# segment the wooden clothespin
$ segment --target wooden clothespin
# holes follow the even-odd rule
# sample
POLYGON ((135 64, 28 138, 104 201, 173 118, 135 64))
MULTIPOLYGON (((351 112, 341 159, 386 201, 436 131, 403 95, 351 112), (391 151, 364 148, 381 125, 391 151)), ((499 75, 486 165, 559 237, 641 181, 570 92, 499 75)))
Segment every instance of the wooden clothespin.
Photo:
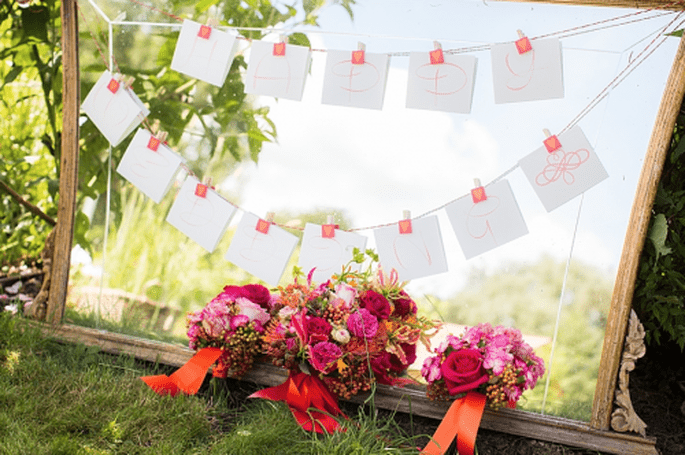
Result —
POLYGON ((487 200, 487 196, 479 178, 474 178, 474 187, 471 191, 472 199, 474 203, 478 203, 487 200))
POLYGON ((288 37, 284 35, 280 35, 279 38, 279 42, 275 43, 274 42, 273 49, 273 53, 272 51, 273 56, 285 56, 286 50, 286 46, 288 42, 288 37))
POLYGON ((328 215, 326 224, 321 226, 322 232, 322 238, 334 238, 335 234, 335 230, 339 227, 337 224, 334 224, 334 219, 333 215, 328 215))
POLYGON ((403 213, 403 219, 399 221, 399 230, 400 234, 411 234, 412 232, 411 212, 408 210, 404 210, 403 213))
POLYGON ((358 45, 357 50, 352 52, 351 64, 355 65, 363 65, 365 62, 365 51, 366 47, 364 43, 358 41, 358 45))
POLYGON ((548 152, 552 153, 561 148, 561 144, 557 136, 551 134, 550 130, 545 128, 543 132, 546 138, 543 142, 548 152))
POLYGON ((256 226, 256 230, 261 233, 266 235, 267 233, 268 235, 270 225, 273 224, 274 216, 275 216, 274 212, 267 212, 266 217, 265 219, 259 219, 256 226))
POLYGON ((433 42, 434 46, 434 50, 429 53, 430 59, 430 63, 433 64, 443 64, 444 62, 444 56, 441 45, 438 41, 433 42))
POLYGON ((519 54, 523 54, 528 52, 532 50, 532 46, 529 39, 527 38, 521 30, 517 30, 519 38, 515 43, 517 50, 519 54))

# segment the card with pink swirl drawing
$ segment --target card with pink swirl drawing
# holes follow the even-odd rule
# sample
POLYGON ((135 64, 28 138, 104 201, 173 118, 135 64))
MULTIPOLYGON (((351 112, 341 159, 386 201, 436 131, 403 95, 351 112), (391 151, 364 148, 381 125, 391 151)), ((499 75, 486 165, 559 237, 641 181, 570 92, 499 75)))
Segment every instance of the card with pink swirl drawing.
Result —
POLYGON ((539 148, 519 161, 520 166, 548 213, 608 178, 608 174, 580 127, 575 126, 566 132, 557 136, 561 147, 551 152, 544 145, 539 148))

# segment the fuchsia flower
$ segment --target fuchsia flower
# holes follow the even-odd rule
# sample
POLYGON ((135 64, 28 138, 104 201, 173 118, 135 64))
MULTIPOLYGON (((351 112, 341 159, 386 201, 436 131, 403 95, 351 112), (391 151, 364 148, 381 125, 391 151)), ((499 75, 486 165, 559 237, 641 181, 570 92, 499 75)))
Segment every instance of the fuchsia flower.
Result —
POLYGON ((373 338, 377 333, 379 325, 378 321, 375 316, 370 313, 369 310, 363 308, 350 315, 347 321, 347 326, 351 334, 361 338, 373 338))
POLYGON ((334 343, 324 341, 309 347, 310 353, 310 360, 313 367, 320 372, 327 373, 334 367, 333 363, 337 361, 342 355, 342 350, 334 343))
POLYGON ((402 290, 400 292, 401 298, 394 301, 395 308, 393 314, 399 317, 405 316, 409 314, 416 314, 418 310, 416 303, 402 290))

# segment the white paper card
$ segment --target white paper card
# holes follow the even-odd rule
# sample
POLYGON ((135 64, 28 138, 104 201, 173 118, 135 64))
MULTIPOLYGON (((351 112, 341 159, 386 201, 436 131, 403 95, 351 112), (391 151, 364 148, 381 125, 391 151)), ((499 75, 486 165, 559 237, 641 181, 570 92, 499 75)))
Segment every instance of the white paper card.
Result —
POLYGON ((431 64, 429 52, 411 52, 409 62, 406 107, 460 113, 470 113, 474 86, 476 63, 476 57, 467 55, 456 55, 443 53, 444 63, 431 64))
POLYGON ((225 257, 229 261, 258 278, 273 286, 277 286, 298 240, 296 236, 275 225, 270 226, 267 234, 257 231, 256 227, 259 219, 256 215, 245 212, 237 228, 225 257))
POLYGON ((113 82, 113 76, 109 71, 105 71, 98 80, 86 97, 82 104, 82 109, 103 135, 113 146, 117 145, 139 125, 150 112, 131 89, 127 89, 123 83, 118 83, 118 87, 114 93, 109 87, 112 82, 116 87, 117 81, 113 82))
POLYGON ((446 272, 447 268, 446 258, 438 221, 436 215, 412 220, 412 232, 408 234, 400 233, 399 224, 374 229, 374 236, 381 264, 385 270, 395 269, 398 273, 400 281, 405 281, 446 272))
POLYGON ((237 48, 237 35, 234 31, 226 32, 212 27, 208 39, 199 35, 204 26, 194 21, 184 20, 183 25, 175 49, 171 65, 171 69, 192 77, 209 83, 219 87, 223 86, 237 48))
POLYGON ((298 265, 306 275, 314 268, 312 276, 314 281, 321 283, 329 279, 333 273, 340 273, 343 265, 347 264, 352 259, 354 247, 364 251, 366 246, 367 238, 361 235, 336 229, 332 238, 323 237, 321 225, 307 223, 304 230, 298 265))
POLYGON ((558 136, 561 148, 550 154, 544 145, 519 161, 520 166, 547 211, 551 211, 572 199, 608 177, 608 174, 579 126, 575 126, 565 133, 558 136))
POLYGON ((352 51, 342 50, 329 50, 327 55, 323 87, 322 104, 378 109, 382 109, 390 59, 388 54, 369 53, 365 52, 363 64, 352 64, 352 51))
POLYGON ((253 41, 250 50, 250 55, 245 80, 245 93, 270 96, 298 101, 301 100, 308 71, 310 66, 311 51, 308 47, 285 44, 285 51, 283 55, 274 55, 274 43, 263 41, 253 41))
POLYGON ((475 203, 470 193, 448 205, 445 209, 466 259, 472 258, 527 234, 528 230, 510 186, 507 180, 500 180, 484 188, 486 196, 485 200, 475 203))
POLYGON ((196 195, 196 189, 200 181, 189 175, 184 182, 165 220, 193 240, 209 252, 213 252, 225 231, 237 208, 211 189, 207 188, 205 197, 196 195))
POLYGON ((498 104, 503 103, 562 98, 564 95, 561 45, 557 38, 538 40, 531 40, 532 50, 520 55, 514 43, 497 44, 492 46, 491 53, 495 102, 498 104))
POLYGON ((149 131, 141 128, 137 131, 122 158, 117 168, 117 172, 155 202, 159 203, 170 187, 174 177, 183 159, 164 144, 159 143, 156 151, 148 147, 153 136, 149 131))

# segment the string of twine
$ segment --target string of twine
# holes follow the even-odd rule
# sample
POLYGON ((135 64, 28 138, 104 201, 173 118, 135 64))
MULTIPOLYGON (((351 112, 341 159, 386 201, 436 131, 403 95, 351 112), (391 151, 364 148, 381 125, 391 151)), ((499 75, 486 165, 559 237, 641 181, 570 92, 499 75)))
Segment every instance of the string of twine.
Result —
MULTIPOLYGON (((652 40, 620 71, 618 75, 603 88, 598 95, 585 106, 558 134, 564 133, 577 124, 588 114, 638 67, 648 59, 668 38, 662 35, 681 19, 685 12, 666 12, 662 14, 645 17, 638 17, 654 11, 685 4, 685 0, 678 0, 666 5, 639 11, 583 25, 530 38, 532 41, 552 37, 561 37, 566 38, 584 33, 588 33, 613 27, 623 26, 632 23, 648 20, 668 14, 675 14, 674 18, 665 26, 659 29, 652 40), (626 19, 632 19, 624 22, 619 22, 626 19)), ((492 44, 444 50, 443 52, 452 54, 481 51, 490 49, 492 44)), ((84 22, 106 66, 109 71, 109 65, 96 37, 90 28, 84 14, 77 1, 77 6, 84 22)), ((183 18, 137 0, 128 1, 160 13, 182 22, 183 18)), ((416 219, 425 217, 441 210, 465 196, 462 195, 411 219, 416 219)), ((505 178, 519 167, 518 162, 484 186, 489 186, 505 178)), ((396 221, 372 226, 348 229, 349 232, 372 230, 395 225, 396 221)), ((240 30, 276 32, 280 30, 252 27, 234 27, 240 30)), ((181 168, 189 175, 199 180, 199 178, 185 163, 181 163, 181 168)), ((303 231, 303 227, 272 223, 277 226, 289 229, 303 231)), ((152 133, 152 129, 146 116, 143 120, 145 128, 152 133)), ((409 52, 389 53, 392 56, 408 56, 409 52)), ((241 207, 224 198, 228 202, 237 209, 244 211, 241 207)), ((326 52, 326 49, 310 49, 313 51, 326 52)), ((685 21, 681 20, 676 27, 680 27, 685 21)), ((118 67, 116 61, 112 55, 114 64, 118 67)), ((327 32, 335 34, 345 34, 334 32, 327 32)), ((308 32, 323 33, 309 30, 308 32)), ((244 38, 249 41, 253 40, 244 38)))

